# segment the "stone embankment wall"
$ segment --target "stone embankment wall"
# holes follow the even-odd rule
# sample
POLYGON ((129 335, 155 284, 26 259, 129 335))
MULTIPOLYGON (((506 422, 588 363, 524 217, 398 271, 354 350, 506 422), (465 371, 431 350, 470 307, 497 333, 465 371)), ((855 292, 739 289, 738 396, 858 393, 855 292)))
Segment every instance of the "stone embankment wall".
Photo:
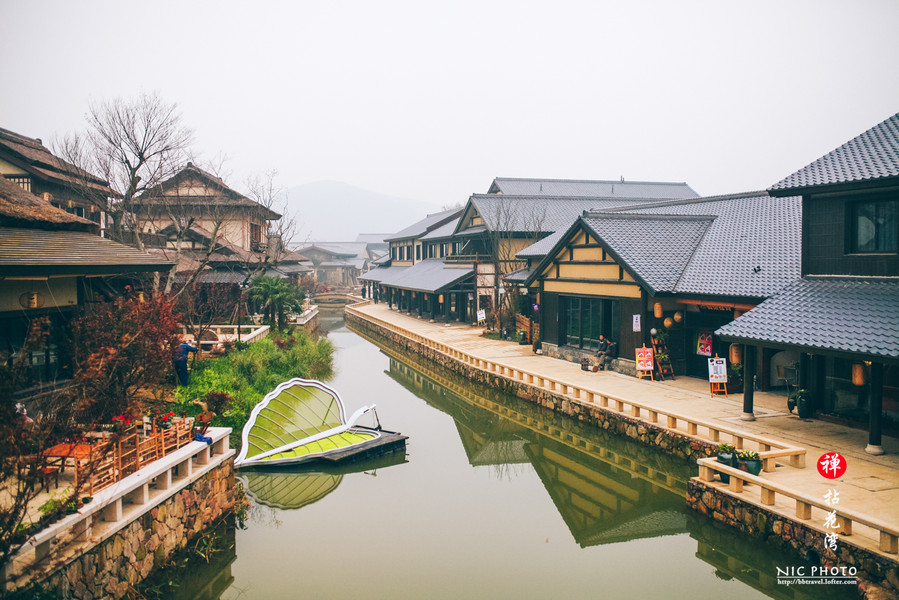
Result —
MULTIPOLYGON (((837 551, 825 550, 823 534, 797 521, 782 516, 722 492, 694 478, 688 482, 686 498, 688 506, 701 513, 751 536, 763 539, 777 547, 791 548, 803 556, 813 558, 809 562, 828 567, 846 568, 855 567, 860 590, 868 598, 894 598, 899 596, 899 570, 895 562, 861 548, 838 542, 837 551)), ((783 565, 787 567, 800 565, 783 565)))
POLYGON ((711 456, 714 449, 712 444, 694 440, 678 433, 633 417, 606 410, 598 406, 576 401, 552 392, 506 378, 465 364, 408 338, 348 312, 344 316, 347 325, 394 347, 419 356, 453 372, 461 374, 470 380, 492 388, 504 390, 526 400, 645 444, 656 447, 670 455, 686 458, 697 458, 711 456))
POLYGON ((156 568, 163 566, 174 551, 185 546, 189 541, 232 510, 235 503, 235 476, 232 458, 195 481, 143 515, 86 553, 81 555, 53 574, 41 584, 46 588, 56 588, 64 599, 90 600, 122 597, 138 583, 142 581, 156 568))

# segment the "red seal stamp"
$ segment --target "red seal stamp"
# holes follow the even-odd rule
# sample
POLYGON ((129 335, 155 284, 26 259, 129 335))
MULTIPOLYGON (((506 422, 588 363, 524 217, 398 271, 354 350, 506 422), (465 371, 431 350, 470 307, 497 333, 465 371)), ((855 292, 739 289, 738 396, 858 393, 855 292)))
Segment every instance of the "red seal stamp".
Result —
POLYGON ((817 463, 818 472, 824 477, 830 479, 837 479, 841 477, 845 474, 847 467, 845 458, 837 452, 831 452, 825 454, 820 457, 817 463))

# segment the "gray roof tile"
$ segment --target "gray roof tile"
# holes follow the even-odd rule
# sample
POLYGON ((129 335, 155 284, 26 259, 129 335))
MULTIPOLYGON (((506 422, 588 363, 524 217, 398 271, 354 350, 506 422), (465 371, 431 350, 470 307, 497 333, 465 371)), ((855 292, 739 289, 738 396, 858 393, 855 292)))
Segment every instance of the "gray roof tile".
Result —
POLYGON ((771 191, 800 189, 899 176, 899 113, 889 118, 772 186, 771 191))
POLYGON ((673 291, 678 293, 739 296, 765 298, 773 295, 800 277, 801 229, 801 198, 792 196, 780 198, 768 196, 766 192, 751 193, 712 197, 696 200, 653 204, 641 207, 617 210, 616 213, 675 215, 715 216, 714 220, 699 241, 673 291))
POLYGON ((387 236, 384 241, 392 241, 410 238, 416 238, 444 224, 448 221, 460 215, 462 211, 461 207, 427 215, 425 218, 405 228, 394 234, 387 236))
POLYGON ((459 281, 474 274, 474 268, 469 264, 448 264, 439 259, 427 259, 409 267, 394 267, 375 269, 361 276, 360 279, 371 281, 398 288, 433 293, 447 288, 459 281), (385 273, 378 273, 378 271, 388 271, 385 273))
POLYGON ((684 199, 695 198, 700 196, 685 183, 630 181, 595 180, 544 179, 530 178, 510 178, 496 177, 491 186, 489 192, 510 195, 555 196, 583 196, 652 199, 684 199))
POLYGON ((794 345, 814 349, 860 353, 878 357, 899 358, 899 279, 832 278, 806 277, 795 282, 781 292, 717 331, 718 335, 731 339, 794 345))
POLYGON ((583 222, 648 285, 656 292, 673 292, 687 264, 715 217, 707 216, 638 215, 591 212, 584 216, 583 222))

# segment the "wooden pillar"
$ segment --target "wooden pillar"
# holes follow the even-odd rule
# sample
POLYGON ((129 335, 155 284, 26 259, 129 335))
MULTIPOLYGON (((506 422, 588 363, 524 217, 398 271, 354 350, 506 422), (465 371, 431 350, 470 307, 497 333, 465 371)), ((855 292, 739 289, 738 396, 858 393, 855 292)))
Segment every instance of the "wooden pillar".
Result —
POLYGON ((753 402, 754 402, 754 382, 756 371, 756 347, 748 344, 745 344, 743 354, 743 413, 740 418, 745 421, 755 421, 753 402))
POLYGON ((869 396, 869 438, 867 446, 865 450, 868 454, 879 455, 884 454, 882 443, 882 414, 883 410, 882 406, 883 390, 883 363, 872 363, 870 369, 870 384, 871 392, 869 396))

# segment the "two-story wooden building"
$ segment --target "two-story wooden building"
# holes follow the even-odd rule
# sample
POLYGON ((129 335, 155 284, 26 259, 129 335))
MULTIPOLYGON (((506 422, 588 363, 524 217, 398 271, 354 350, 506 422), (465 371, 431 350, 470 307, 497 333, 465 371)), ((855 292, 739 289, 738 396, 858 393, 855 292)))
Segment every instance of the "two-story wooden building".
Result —
POLYGON ((101 229, 106 227, 106 203, 113 195, 108 182, 65 161, 52 153, 36 138, 30 138, 8 130, 0 128, 0 177, 16 184, 26 191, 39 196, 53 206, 73 215, 87 219, 99 225, 101 229))
POLYGON ((25 191, 20 185, 0 178, 0 366, 20 358, 30 367, 26 387, 53 384, 71 377, 71 362, 64 343, 66 325, 76 309, 96 300, 110 297, 117 292, 106 281, 111 277, 122 279, 143 274, 169 271, 174 265, 131 247, 99 236, 99 224, 54 207, 48 200, 25 191), (30 349, 24 344, 35 327, 41 330, 45 343, 30 349))
POLYGON ((804 390, 815 410, 869 425, 868 453, 882 454, 881 433, 884 426, 899 431, 899 113, 877 125, 772 186, 768 191, 774 198, 802 195, 801 279, 746 314, 717 330, 721 339, 763 349, 791 353, 798 363, 798 388, 804 390))
MULTIPOLYGON (((596 353, 601 334, 619 344, 618 370, 634 373, 635 349, 651 345, 650 332, 653 328, 664 335, 675 373, 707 378, 709 356, 726 356, 730 345, 713 335, 715 330, 774 294, 799 277, 800 201, 795 197, 774 198, 762 191, 740 194, 586 211, 567 229, 518 254, 531 261, 532 268, 512 276, 529 289, 538 307, 542 347, 546 354, 576 361, 596 353)), ((764 372, 776 371, 774 355, 765 357, 764 372)))

